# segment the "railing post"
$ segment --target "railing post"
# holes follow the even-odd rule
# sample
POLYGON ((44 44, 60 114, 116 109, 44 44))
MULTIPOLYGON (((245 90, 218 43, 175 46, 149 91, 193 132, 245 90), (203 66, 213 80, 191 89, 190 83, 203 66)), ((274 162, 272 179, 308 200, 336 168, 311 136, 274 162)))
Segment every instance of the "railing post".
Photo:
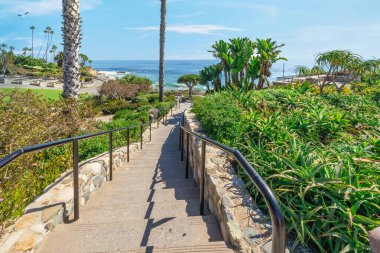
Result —
POLYGON ((149 126, 150 130, 150 143, 152 140, 152 123, 151 121, 149 126))
POLYGON ((185 135, 184 129, 183 131, 181 127, 181 160, 183 163, 184 159, 184 133, 185 135))
POLYGON ((141 143, 140 142, 141 149, 142 151, 143 147, 143 127, 141 124, 140 129, 140 141, 141 143))
POLYGON ((182 146, 182 127, 180 124, 180 128, 178 129, 180 129, 179 144, 179 149, 181 152, 182 146))
POLYGON ((73 189, 74 195, 74 220, 78 220, 79 218, 79 162, 78 141, 74 141, 73 144, 73 183, 74 191, 73 189))
POLYGON ((130 158, 130 130, 128 127, 127 132, 127 161, 129 164, 130 158))
POLYGON ((203 216, 205 213, 205 177, 206 171, 205 167, 206 157, 206 143, 203 139, 202 142, 202 155, 201 174, 200 193, 200 214, 203 216))
POLYGON ((190 154, 189 147, 189 139, 190 135, 191 134, 187 133, 186 153, 186 179, 190 178, 189 177, 189 162, 190 164, 189 157, 190 159, 189 152, 190 154))
POLYGON ((157 121, 157 128, 159 128, 159 116, 158 114, 157 121))
POLYGON ((109 181, 112 181, 113 179, 113 134, 111 131, 109 134, 109 157, 110 155, 109 163, 110 165, 109 166, 110 170, 109 175, 109 181))

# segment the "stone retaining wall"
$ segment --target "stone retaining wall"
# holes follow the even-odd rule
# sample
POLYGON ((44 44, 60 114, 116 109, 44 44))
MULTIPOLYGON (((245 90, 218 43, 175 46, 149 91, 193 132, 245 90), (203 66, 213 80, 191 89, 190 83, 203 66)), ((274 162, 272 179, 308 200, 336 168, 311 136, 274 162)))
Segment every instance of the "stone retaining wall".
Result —
MULTIPOLYGON (((0 253, 34 252, 47 234, 53 230, 58 224, 71 222, 73 218, 73 183, 72 172, 63 173, 60 178, 46 188, 43 194, 35 199, 35 201, 26 207, 24 215, 16 221, 16 223, 6 229, 0 239, 0 253)), ((93 192, 100 188, 107 179, 109 172, 109 154, 105 153, 97 157, 91 159, 80 164, 79 171, 79 189, 80 205, 85 205, 90 198, 93 192)), ((115 170, 127 161, 127 147, 123 147, 113 151, 113 170, 115 170)), ((139 148, 139 143, 134 143, 130 145, 130 155, 139 148)), ((149 141, 149 128, 143 135, 144 142, 149 141)))
MULTIPOLYGON (((207 144, 206 151, 206 178, 205 182, 206 202, 212 214, 217 217, 224 239, 229 242, 240 252, 270 252, 271 225, 268 220, 253 203, 249 193, 245 188, 242 179, 238 176, 225 153, 207 144)), ((196 138, 190 135, 189 140, 190 150, 189 154, 190 158, 190 167, 192 168, 194 180, 199 184, 201 176, 201 142, 196 138)), ((185 112, 185 126, 193 131, 202 132, 199 122, 196 119, 194 114, 190 112, 185 112)), ((186 148, 186 137, 184 139, 186 148)))

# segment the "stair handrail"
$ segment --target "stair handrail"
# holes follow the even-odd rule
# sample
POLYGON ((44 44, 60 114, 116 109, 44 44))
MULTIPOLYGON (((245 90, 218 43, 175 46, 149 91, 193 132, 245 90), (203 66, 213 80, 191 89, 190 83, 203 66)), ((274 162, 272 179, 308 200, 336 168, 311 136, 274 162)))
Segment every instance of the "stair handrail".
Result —
MULTIPOLYGON (((150 115, 149 118, 149 123, 144 123, 136 125, 105 131, 73 137, 50 142, 29 146, 21 148, 15 151, 0 159, 0 169, 5 166, 11 163, 21 155, 44 150, 55 147, 61 146, 67 144, 72 143, 73 171, 74 204, 73 202, 74 210, 74 220, 79 220, 79 151, 78 142, 81 140, 91 139, 98 136, 109 135, 109 174, 108 181, 113 181, 113 133, 127 130, 127 163, 130 159, 130 130, 136 128, 140 127, 140 148, 143 149, 143 132, 145 126, 149 126, 150 140, 152 139, 152 124, 155 118, 150 115)), ((165 123, 165 115, 167 119, 169 112, 173 113, 173 108, 176 104, 172 103, 169 109, 165 111, 163 116, 157 118, 157 125, 158 127, 161 118, 164 125, 165 123)))
POLYGON ((184 154, 185 144, 184 137, 186 133, 186 178, 188 178, 189 172, 189 136, 191 135, 202 140, 202 159, 201 172, 202 176, 200 184, 200 196, 201 202, 200 213, 203 215, 205 211, 204 200, 205 202, 205 170, 206 148, 206 144, 213 146, 233 156, 246 173, 253 184, 259 190, 265 201, 270 214, 272 226, 272 246, 271 253, 285 253, 286 247, 286 233, 284 217, 281 210, 279 203, 273 191, 265 181, 247 160, 241 152, 237 150, 207 137, 197 132, 190 130, 184 126, 186 109, 183 115, 183 119, 180 126, 180 140, 181 160, 184 161, 184 154))

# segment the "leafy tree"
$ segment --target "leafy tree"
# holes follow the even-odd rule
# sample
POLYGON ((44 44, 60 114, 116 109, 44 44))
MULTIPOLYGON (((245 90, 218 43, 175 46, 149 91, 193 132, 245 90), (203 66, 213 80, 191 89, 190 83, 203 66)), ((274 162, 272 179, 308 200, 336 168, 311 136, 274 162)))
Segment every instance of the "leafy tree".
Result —
POLYGON ((333 50, 327 52, 318 54, 316 60, 317 63, 320 67, 328 69, 327 74, 324 79, 319 86, 320 90, 320 94, 323 94, 323 89, 332 82, 336 86, 338 93, 341 93, 342 89, 349 83, 357 78, 358 71, 360 71, 360 66, 362 65, 362 61, 361 57, 347 50, 333 50), (341 83, 337 83, 336 79, 338 72, 344 73, 346 76, 345 80, 341 83))
POLYGON ((200 83, 201 79, 202 78, 198 75, 194 74, 188 74, 180 76, 177 82, 185 84, 189 89, 189 99, 192 99, 192 93, 194 86, 195 86, 200 83))

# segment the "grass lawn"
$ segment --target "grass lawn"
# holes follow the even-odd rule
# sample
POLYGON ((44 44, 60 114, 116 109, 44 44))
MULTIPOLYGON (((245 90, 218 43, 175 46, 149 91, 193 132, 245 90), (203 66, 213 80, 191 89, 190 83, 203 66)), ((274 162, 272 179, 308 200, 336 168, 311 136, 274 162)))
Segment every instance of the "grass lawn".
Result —
POLYGON ((0 91, 9 92, 14 90, 23 91, 31 90, 33 92, 37 94, 40 94, 44 96, 49 99, 54 100, 59 100, 61 97, 62 92, 61 90, 43 89, 36 89, 18 88, 0 88, 0 91))

